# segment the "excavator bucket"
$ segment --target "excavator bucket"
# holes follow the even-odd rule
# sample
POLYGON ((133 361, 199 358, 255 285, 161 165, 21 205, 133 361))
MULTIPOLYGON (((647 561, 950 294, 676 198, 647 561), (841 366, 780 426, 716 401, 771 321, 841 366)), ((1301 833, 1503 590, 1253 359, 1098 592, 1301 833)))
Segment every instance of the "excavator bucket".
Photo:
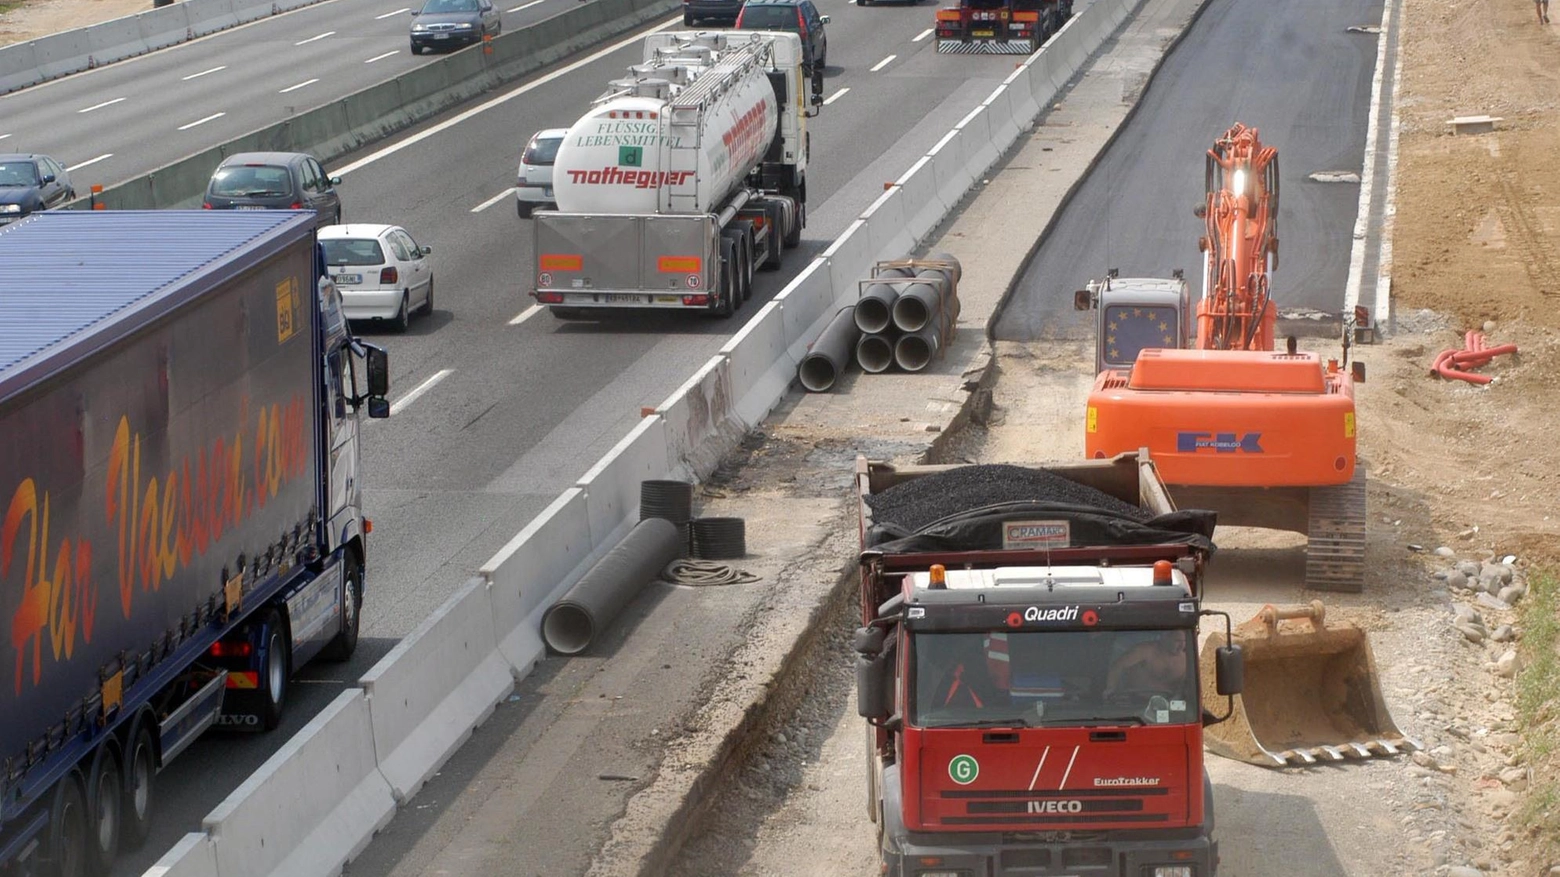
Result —
MULTIPOLYGON (((1314 600, 1309 606, 1275 608, 1270 605, 1233 630, 1233 642, 1243 648, 1245 670, 1242 694, 1235 695, 1229 719, 1205 728, 1205 746, 1216 755, 1271 767, 1397 755, 1423 746, 1398 730, 1385 705, 1366 632, 1347 622, 1326 623, 1323 603, 1314 600)), ((1221 631, 1209 637, 1200 654, 1204 707, 1217 715, 1227 699, 1216 692, 1215 659, 1217 649, 1225 645, 1226 634, 1221 631)))

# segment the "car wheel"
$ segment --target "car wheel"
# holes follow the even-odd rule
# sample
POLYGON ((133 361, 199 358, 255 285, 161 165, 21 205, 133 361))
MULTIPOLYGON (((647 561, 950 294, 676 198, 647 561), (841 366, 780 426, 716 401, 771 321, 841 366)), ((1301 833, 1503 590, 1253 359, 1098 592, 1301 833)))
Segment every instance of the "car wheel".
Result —
POLYGON ((422 54, 422 49, 419 45, 412 41, 411 46, 411 52, 414 56, 422 54))
POLYGON ((696 19, 691 14, 685 13, 683 17, 683 23, 685 27, 694 27, 696 19))
POLYGON ((408 330, 410 321, 409 300, 409 291, 404 290, 397 315, 392 320, 392 329, 398 333, 403 333, 408 330))
POLYGON ((423 314, 431 317, 434 312, 434 287, 431 273, 427 284, 425 301, 420 311, 423 314))
POLYGON ((517 201, 517 208, 518 216, 523 219, 531 218, 533 209, 533 205, 529 202, 517 201))

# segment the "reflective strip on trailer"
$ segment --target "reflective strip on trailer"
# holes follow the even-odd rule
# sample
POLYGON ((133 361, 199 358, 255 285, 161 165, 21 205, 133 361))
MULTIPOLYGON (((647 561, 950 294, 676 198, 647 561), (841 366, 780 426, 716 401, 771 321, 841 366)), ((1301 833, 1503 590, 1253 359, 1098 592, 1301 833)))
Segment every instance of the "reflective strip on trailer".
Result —
POLYGON ((539 266, 544 271, 578 271, 583 269, 583 256, 578 254, 542 254, 539 258, 539 266))

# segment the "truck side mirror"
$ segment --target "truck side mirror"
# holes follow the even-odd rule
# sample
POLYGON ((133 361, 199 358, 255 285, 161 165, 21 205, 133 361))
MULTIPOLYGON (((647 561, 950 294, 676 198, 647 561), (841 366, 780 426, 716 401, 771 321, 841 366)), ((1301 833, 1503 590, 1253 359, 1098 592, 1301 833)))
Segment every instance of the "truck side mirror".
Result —
POLYGON ((885 721, 893 714, 892 663, 892 650, 871 657, 861 655, 856 659, 857 706, 858 714, 867 720, 885 721))
POLYGON ((388 400, 381 396, 377 397, 372 397, 368 399, 368 416, 373 419, 380 419, 387 418, 390 413, 390 406, 388 400))
POLYGON ((870 626, 858 628, 853 634, 853 648, 857 653, 867 657, 873 657, 878 655, 882 652, 885 639, 885 632, 883 628, 870 626))
POLYGON ((1198 203, 1194 208, 1193 214, 1198 218, 1206 218, 1207 211, 1207 207, 1206 203, 1198 203))
POLYGON ((1233 696, 1241 693, 1243 689, 1244 663, 1242 646, 1230 645, 1216 649, 1216 691, 1221 696, 1233 696))
POLYGON ((373 397, 383 397, 389 393, 388 354, 384 349, 374 346, 365 345, 366 349, 368 396, 373 397))
POLYGON ((1092 309, 1094 303, 1093 298, 1088 289, 1081 289, 1074 292, 1073 303, 1074 309, 1080 311, 1092 309))

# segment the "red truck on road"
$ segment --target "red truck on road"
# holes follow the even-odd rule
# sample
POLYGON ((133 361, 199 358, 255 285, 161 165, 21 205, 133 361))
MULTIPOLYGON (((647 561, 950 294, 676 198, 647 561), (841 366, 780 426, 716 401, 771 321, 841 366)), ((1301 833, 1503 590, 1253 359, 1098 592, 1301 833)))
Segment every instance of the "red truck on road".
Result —
MULTIPOLYGON (((900 467, 858 459, 856 475, 861 514, 861 622, 856 634, 858 710, 868 721, 869 810, 879 829, 884 874, 908 877, 1095 874, 1117 877, 1207 877, 1218 864, 1210 781, 1203 768, 1203 726, 1222 720, 1203 708, 1198 677, 1197 634, 1202 570, 1212 550, 1213 513, 1175 510, 1146 453, 1044 468, 981 465, 900 467)), ((1239 692, 1243 663, 1238 645, 1217 655, 1219 695, 1239 692)))

